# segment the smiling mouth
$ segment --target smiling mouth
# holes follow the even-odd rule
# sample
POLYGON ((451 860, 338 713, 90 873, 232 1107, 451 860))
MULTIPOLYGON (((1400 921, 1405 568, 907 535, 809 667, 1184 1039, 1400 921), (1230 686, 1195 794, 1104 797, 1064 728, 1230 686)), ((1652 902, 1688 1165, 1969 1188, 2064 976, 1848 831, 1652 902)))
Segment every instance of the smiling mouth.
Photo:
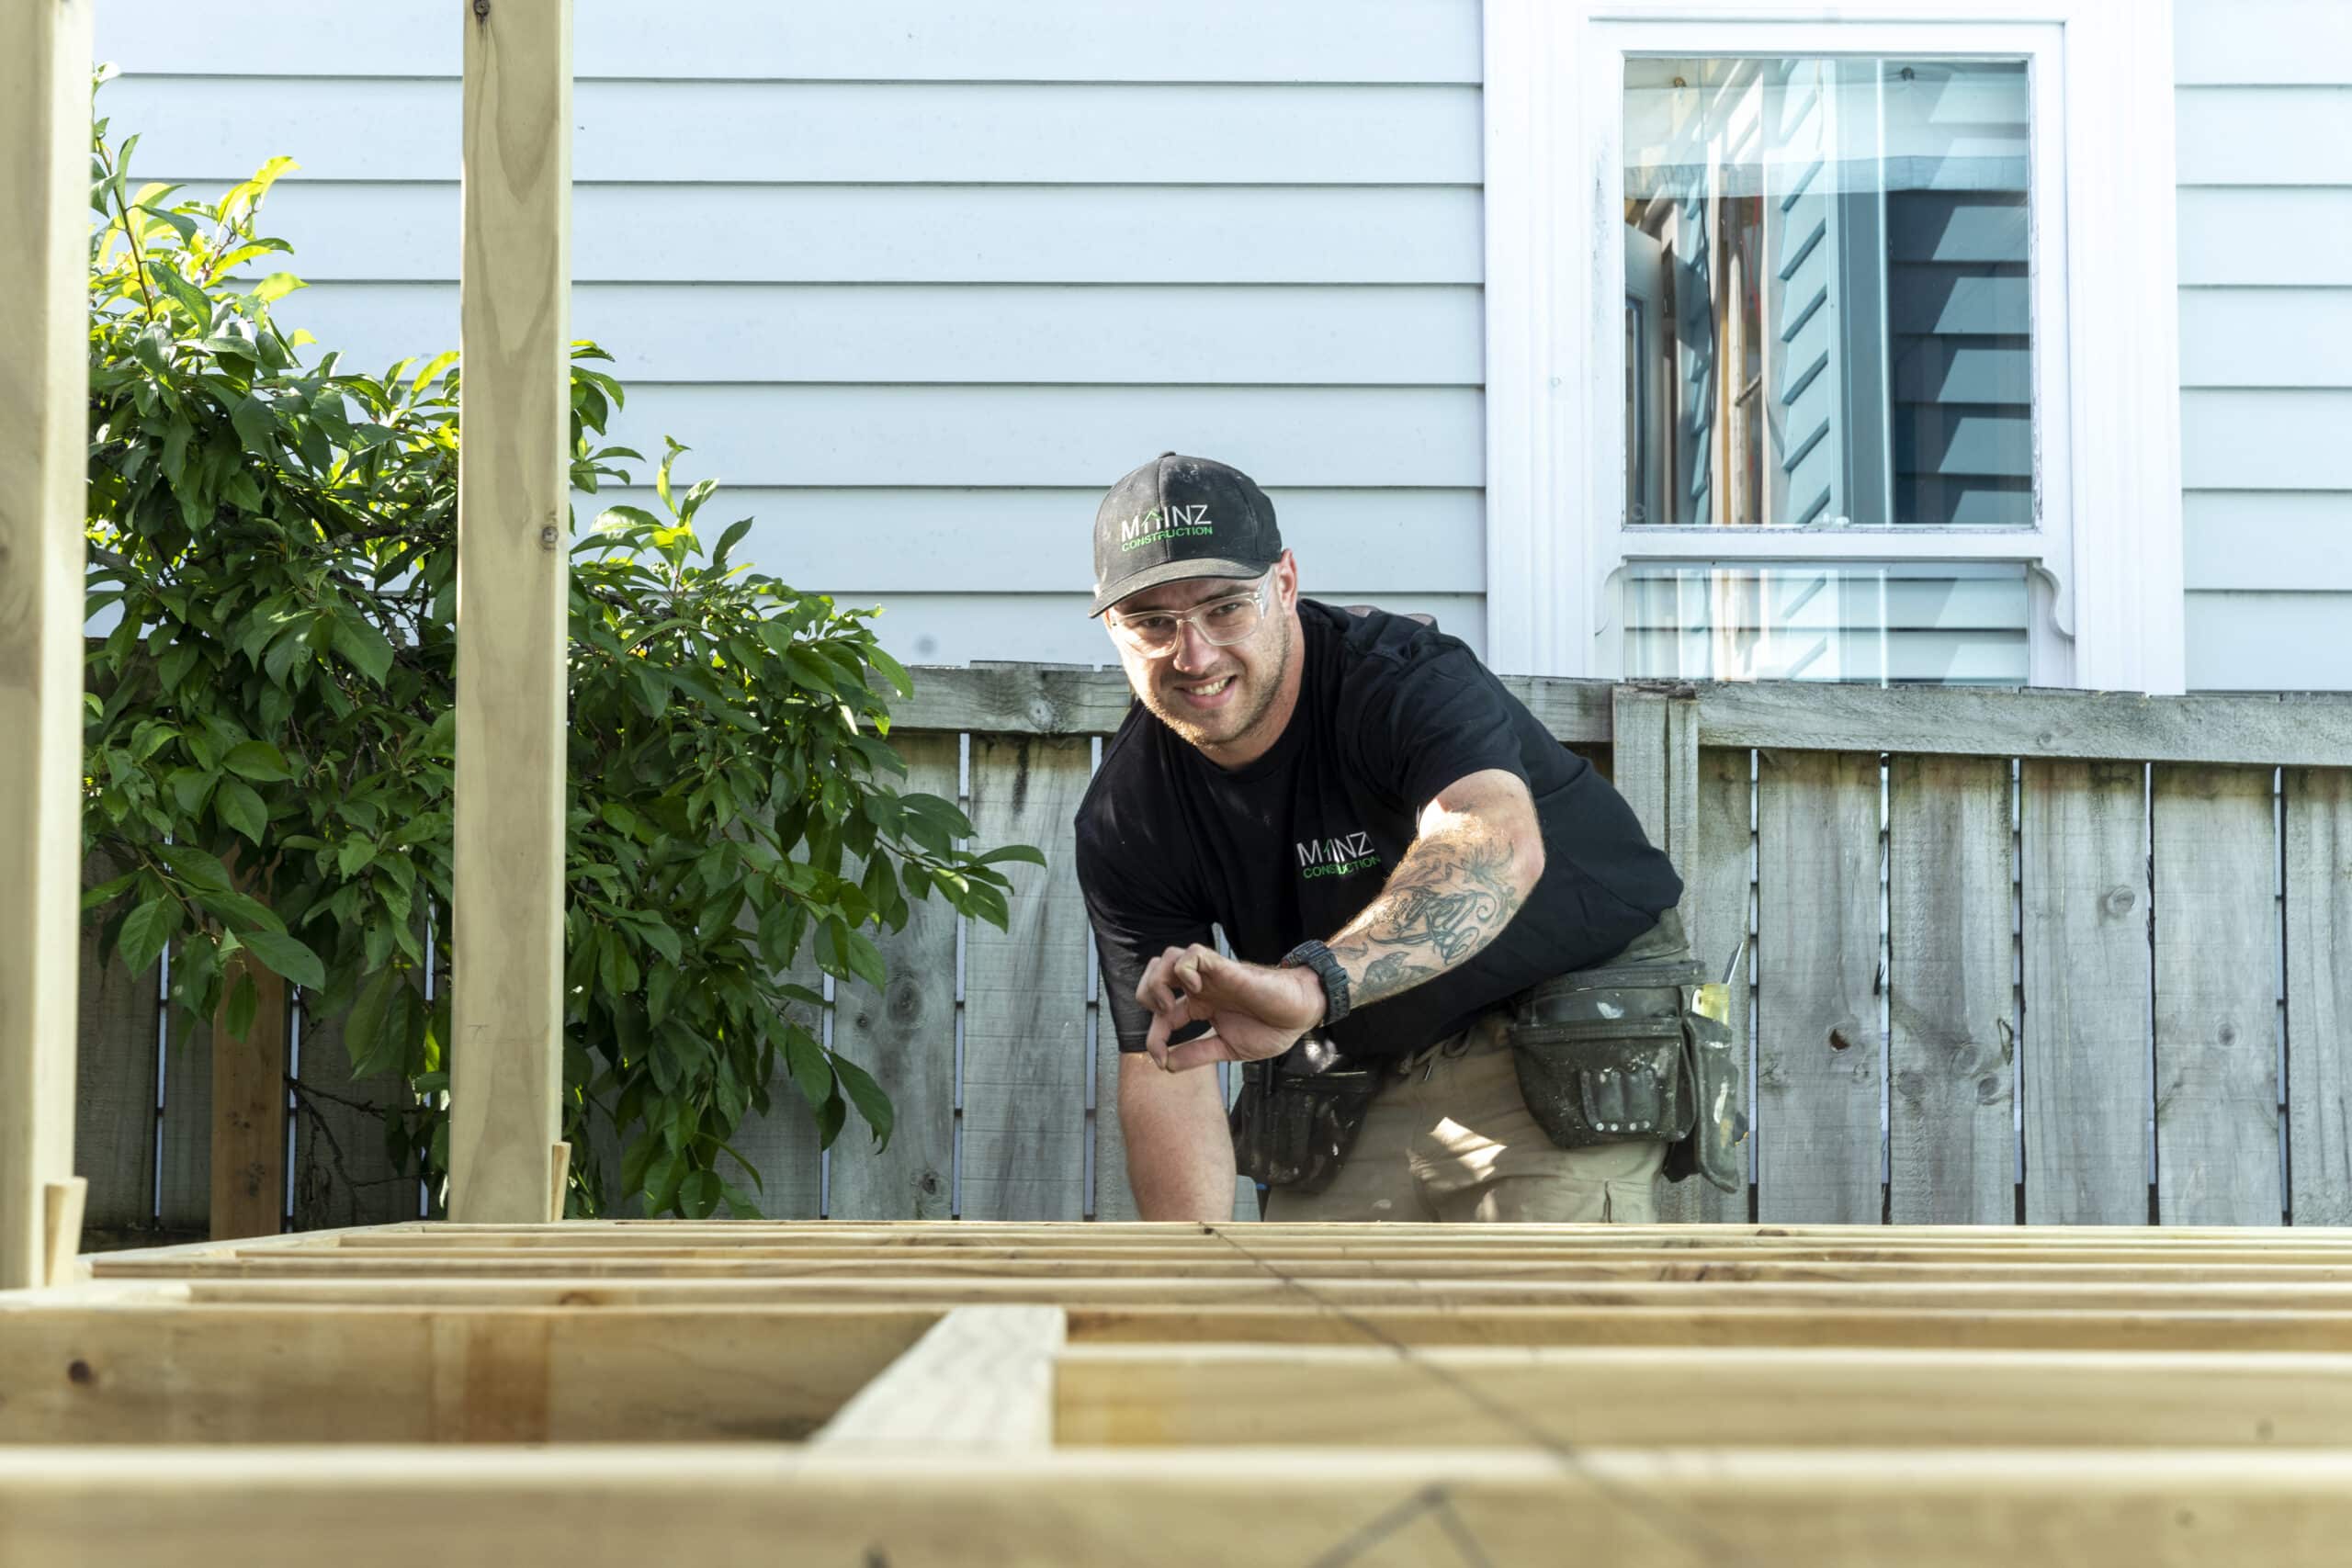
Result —
POLYGON ((1231 688, 1237 677, 1229 674, 1214 682, 1173 688, 1190 701, 1196 703, 1213 702, 1224 696, 1231 688))

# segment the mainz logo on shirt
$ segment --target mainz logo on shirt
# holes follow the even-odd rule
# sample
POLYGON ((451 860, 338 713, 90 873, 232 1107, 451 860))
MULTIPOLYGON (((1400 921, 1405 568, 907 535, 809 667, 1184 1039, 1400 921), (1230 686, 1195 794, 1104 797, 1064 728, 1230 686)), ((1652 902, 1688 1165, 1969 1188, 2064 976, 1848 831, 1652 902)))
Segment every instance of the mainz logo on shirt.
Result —
POLYGON ((1344 876, 1380 864, 1380 855, 1372 848, 1369 832, 1358 832, 1299 842, 1296 848, 1301 878, 1344 876))

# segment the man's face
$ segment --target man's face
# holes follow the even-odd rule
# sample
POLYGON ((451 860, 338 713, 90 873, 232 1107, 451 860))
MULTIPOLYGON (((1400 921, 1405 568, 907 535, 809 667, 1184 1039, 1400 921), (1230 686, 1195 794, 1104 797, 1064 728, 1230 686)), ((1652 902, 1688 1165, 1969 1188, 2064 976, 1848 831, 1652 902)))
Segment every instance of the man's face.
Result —
MULTIPOLYGON (((1173 652, 1149 658, 1113 637, 1132 689, 1148 709, 1179 736, 1216 760, 1236 748, 1261 752, 1275 737, 1256 735, 1283 693, 1283 677, 1295 653, 1296 568, 1287 550, 1265 580, 1265 611, 1255 630, 1242 641, 1220 647, 1209 641, 1195 624, 1184 624, 1173 652)), ((1126 617, 1148 612, 1182 612, 1249 591, 1258 580, 1183 579, 1120 600, 1112 612, 1126 617)))

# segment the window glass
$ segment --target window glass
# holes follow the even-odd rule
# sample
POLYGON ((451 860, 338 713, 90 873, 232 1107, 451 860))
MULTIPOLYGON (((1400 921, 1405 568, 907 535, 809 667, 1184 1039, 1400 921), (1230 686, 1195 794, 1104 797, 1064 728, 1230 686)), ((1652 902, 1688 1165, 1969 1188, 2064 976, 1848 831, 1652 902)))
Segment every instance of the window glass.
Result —
POLYGON ((1626 668, 1629 677, 1731 680, 1802 680, 1882 684, 2025 685, 2028 682, 2028 586, 2023 565, 1962 563, 1704 563, 1629 565, 1625 598, 1626 668))
POLYGON ((1625 62, 1626 522, 1636 525, 1783 526, 2033 526, 2032 346, 2028 213, 2029 90, 2024 62, 1918 59, 1640 57, 1625 62))

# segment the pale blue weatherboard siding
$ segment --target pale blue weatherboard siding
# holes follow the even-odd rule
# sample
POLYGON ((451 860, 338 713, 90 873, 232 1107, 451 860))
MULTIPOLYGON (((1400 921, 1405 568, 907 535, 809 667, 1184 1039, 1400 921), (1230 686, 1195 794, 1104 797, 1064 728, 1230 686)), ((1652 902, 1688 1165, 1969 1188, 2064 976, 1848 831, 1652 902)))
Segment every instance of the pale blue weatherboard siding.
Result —
POLYGON ((2352 5, 2341 0, 2177 0, 2184 507, 2188 679, 2192 689, 2352 689, 2352 5))
MULTIPOLYGON (((1106 646, 1082 614, 1092 495, 1163 446, 1215 453, 1249 468, 1275 495, 1312 592, 1420 609, 1483 641, 1483 488, 1479 36, 1478 0, 1041 1, 983 6, 941 0, 780 7, 733 0, 663 8, 581 0, 576 12, 574 331, 611 347, 637 393, 617 433, 646 450, 672 433, 697 448, 686 464, 728 482, 716 507, 761 519, 741 554, 796 581, 887 606, 886 638, 903 658, 1103 660, 1106 646)), ((107 0, 98 50, 125 72, 100 101, 119 131, 140 130, 142 176, 224 185, 275 152, 300 163, 268 212, 313 288, 282 310, 369 368, 456 343, 458 12, 424 0, 328 7, 296 0, 236 0, 242 25, 224 29, 166 0, 107 0)))

